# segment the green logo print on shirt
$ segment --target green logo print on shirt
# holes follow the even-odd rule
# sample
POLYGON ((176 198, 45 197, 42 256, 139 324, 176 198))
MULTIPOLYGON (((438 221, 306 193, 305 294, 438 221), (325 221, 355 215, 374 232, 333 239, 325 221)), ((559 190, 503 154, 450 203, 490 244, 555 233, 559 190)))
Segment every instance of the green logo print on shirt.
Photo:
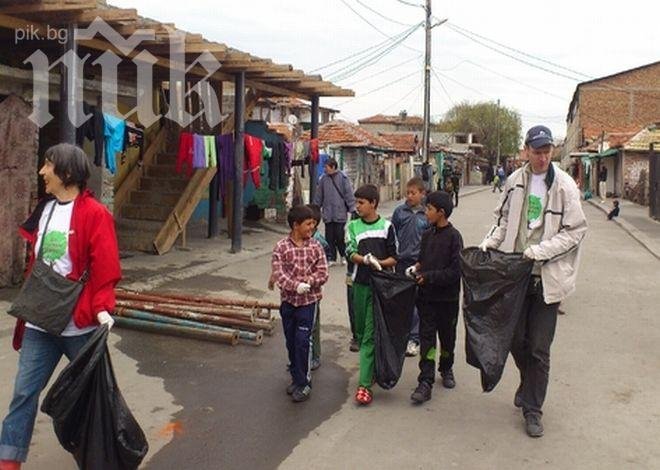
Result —
POLYGON ((530 224, 536 221, 540 218, 542 211, 542 201, 540 197, 530 194, 528 197, 528 206, 527 219, 530 224))
POLYGON ((53 263, 65 255, 67 246, 67 235, 65 232, 57 231, 50 231, 44 236, 43 247, 43 260, 53 263))

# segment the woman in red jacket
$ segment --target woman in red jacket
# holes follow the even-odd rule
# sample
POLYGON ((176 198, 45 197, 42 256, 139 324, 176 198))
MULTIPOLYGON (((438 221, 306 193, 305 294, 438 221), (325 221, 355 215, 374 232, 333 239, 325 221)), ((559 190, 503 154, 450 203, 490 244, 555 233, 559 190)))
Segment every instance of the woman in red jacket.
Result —
POLYGON ((0 440, 0 470, 18 469, 27 456, 35 421, 40 393, 47 383, 63 354, 72 360, 100 323, 111 327, 114 322, 110 314, 115 308, 114 288, 121 276, 117 242, 112 214, 85 188, 91 172, 88 157, 80 148, 69 144, 57 144, 46 151, 44 164, 38 173, 44 180, 47 197, 38 204, 35 210, 18 231, 30 243, 31 251, 28 273, 42 244, 41 257, 59 274, 73 280, 80 279, 86 270, 88 278, 75 306, 70 322, 60 335, 53 335, 33 325, 18 320, 14 336, 14 348, 20 352, 13 396, 8 413, 3 422, 0 440))

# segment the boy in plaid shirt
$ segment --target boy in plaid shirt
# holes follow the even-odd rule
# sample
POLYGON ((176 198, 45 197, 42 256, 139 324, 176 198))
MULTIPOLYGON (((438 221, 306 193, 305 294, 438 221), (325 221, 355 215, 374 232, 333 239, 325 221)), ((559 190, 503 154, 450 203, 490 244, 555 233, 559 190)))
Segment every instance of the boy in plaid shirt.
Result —
POLYGON ((321 289, 328 279, 328 268, 324 251, 319 242, 312 238, 316 225, 313 212, 308 206, 295 206, 289 212, 287 218, 291 231, 288 237, 279 241, 275 246, 272 256, 272 269, 275 280, 281 292, 281 305, 280 310, 290 365, 291 383, 286 390, 294 402, 301 402, 307 400, 311 393, 311 349, 312 335, 317 306, 322 296, 321 289))

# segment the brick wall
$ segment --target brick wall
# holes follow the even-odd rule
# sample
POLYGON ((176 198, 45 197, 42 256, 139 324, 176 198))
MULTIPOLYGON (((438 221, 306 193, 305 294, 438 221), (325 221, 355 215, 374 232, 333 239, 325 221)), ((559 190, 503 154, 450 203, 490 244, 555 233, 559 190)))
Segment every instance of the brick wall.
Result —
POLYGON ((602 131, 611 132, 637 131, 642 127, 660 121, 660 63, 654 65, 606 79, 580 86, 578 110, 580 126, 584 131, 585 137, 598 138, 602 131))
POLYGON ((623 159, 623 169, 624 189, 624 197, 642 205, 648 205, 649 179, 649 161, 647 153, 631 152, 625 152, 623 159))

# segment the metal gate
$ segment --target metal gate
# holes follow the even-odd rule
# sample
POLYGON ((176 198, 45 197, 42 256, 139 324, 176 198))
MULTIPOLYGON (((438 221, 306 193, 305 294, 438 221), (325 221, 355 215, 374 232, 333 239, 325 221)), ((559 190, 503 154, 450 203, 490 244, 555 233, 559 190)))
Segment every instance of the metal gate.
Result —
POLYGON ((657 220, 660 220, 660 153, 657 153, 654 146, 659 144, 650 143, 649 152, 649 200, 649 216, 657 220))

